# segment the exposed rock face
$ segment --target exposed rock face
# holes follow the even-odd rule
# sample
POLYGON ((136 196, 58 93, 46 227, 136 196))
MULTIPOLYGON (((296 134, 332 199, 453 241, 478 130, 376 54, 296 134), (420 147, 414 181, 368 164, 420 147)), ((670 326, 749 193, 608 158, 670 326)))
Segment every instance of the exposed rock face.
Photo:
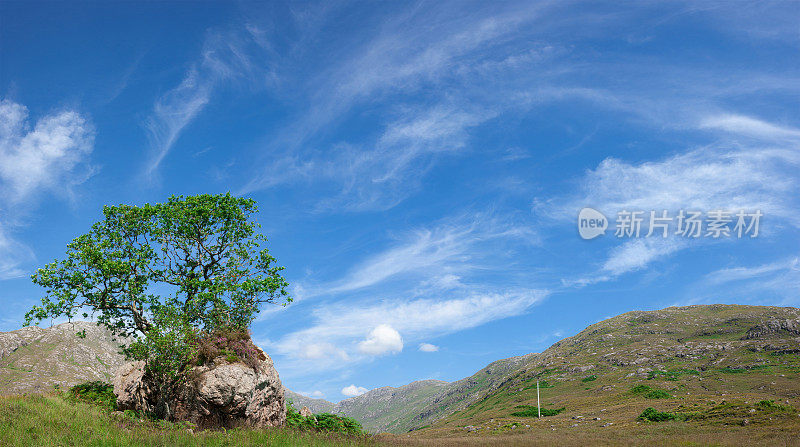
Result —
POLYGON ((793 335, 800 335, 800 320, 792 320, 788 319, 784 320, 772 319, 749 329, 744 339, 752 339, 763 338, 779 334, 783 332, 793 335))
POLYGON ((152 389, 151 381, 145 379, 144 365, 143 361, 125 363, 117 371, 112 381, 114 392, 117 397, 117 408, 121 410, 125 410, 129 409, 149 413, 155 413, 155 402, 158 390, 152 389))
POLYGON ((300 415, 304 417, 309 417, 313 416, 313 412, 306 406, 303 406, 299 412, 300 415))
POLYGON ((196 367, 189 372, 187 380, 179 386, 170 397, 166 398, 144 370, 141 362, 129 363, 119 369, 113 381, 118 408, 149 412, 173 421, 189 421, 201 427, 234 427, 242 425, 256 427, 281 426, 285 424, 286 416, 283 387, 270 357, 265 354, 255 369, 240 362, 230 363, 220 356, 213 364, 196 367))

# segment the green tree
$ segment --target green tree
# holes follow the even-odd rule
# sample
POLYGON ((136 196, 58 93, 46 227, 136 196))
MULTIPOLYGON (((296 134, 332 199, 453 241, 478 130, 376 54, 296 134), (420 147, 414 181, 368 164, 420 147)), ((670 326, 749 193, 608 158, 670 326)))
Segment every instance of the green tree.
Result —
POLYGON ((116 335, 135 340, 123 349, 129 358, 146 361, 148 369, 168 381, 179 376, 193 357, 193 341, 199 334, 223 330, 246 331, 264 303, 285 304, 292 301, 286 290, 288 284, 280 273, 282 269, 265 246, 266 238, 258 232, 260 225, 252 219, 257 210, 254 200, 219 194, 221 195, 171 196, 166 203, 138 206, 121 205, 103 207, 104 219, 94 224, 88 233, 78 237, 68 245, 65 258, 49 264, 32 275, 32 281, 47 291, 40 306, 34 306, 26 315, 26 325, 48 318, 94 315, 98 323, 108 328, 116 335))

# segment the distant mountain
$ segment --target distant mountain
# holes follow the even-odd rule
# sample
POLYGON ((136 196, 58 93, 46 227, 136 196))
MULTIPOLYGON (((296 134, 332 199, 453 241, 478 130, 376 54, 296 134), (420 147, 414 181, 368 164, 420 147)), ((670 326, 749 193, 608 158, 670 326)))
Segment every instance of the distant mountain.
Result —
POLYGON ((443 394, 452 385, 447 382, 435 380, 425 380, 413 382, 397 388, 389 387, 382 387, 371 390, 364 394, 341 401, 335 406, 334 411, 361 421, 366 429, 373 432, 405 432, 414 425, 414 421, 430 402, 443 394))
POLYGON ((335 411, 335 404, 326 400, 311 398, 298 393, 296 393, 288 389, 284 389, 286 399, 291 401, 294 408, 298 410, 305 406, 309 408, 315 414, 328 412, 329 413, 335 411))

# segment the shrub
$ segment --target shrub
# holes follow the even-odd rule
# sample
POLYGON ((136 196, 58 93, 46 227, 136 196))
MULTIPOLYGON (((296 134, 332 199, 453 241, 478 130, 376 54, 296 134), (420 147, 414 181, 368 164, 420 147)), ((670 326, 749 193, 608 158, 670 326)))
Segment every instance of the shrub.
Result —
POLYGON ((674 420, 678 420, 682 419, 681 415, 673 413, 666 412, 662 412, 658 411, 651 407, 649 407, 643 411, 638 418, 638 420, 643 421, 661 422, 665 421, 674 420))
POLYGON ((668 391, 660 389, 656 389, 646 385, 638 385, 630 389, 631 394, 642 396, 649 399, 655 399, 668 398, 672 396, 668 391))
MULTIPOLYGON (((525 405, 519 405, 515 407, 523 410, 511 413, 512 416, 523 417, 538 417, 539 413, 539 409, 535 406, 525 405)), ((549 409, 541 408, 541 416, 554 416, 566 410, 563 406, 562 408, 558 409, 549 409)))
POLYGON ((361 434, 363 430, 361 425, 359 422, 352 418, 340 416, 329 413, 324 413, 313 416, 317 419, 316 426, 318 430, 333 432, 338 432, 356 435, 361 434))
POLYGON ((70 388, 68 396, 72 398, 94 404, 107 409, 112 410, 116 410, 116 396, 113 392, 113 385, 102 381, 94 381, 76 385, 70 388))
POLYGON ((590 375, 580 380, 585 383, 593 381, 597 379, 597 376, 595 375, 590 375))
POLYGON ((345 417, 329 413, 323 413, 314 415, 310 417, 304 417, 288 403, 287 408, 287 426, 293 428, 306 429, 320 431, 349 434, 350 435, 363 435, 363 430, 362 425, 353 418, 345 417))
POLYGON ((665 390, 659 389, 655 389, 645 394, 644 397, 650 399, 656 399, 669 398, 671 397, 670 393, 665 390))
POLYGON ((777 404, 772 400, 763 400, 757 403, 758 406, 764 409, 771 410, 775 410, 787 412, 794 412, 794 407, 786 405, 777 404))

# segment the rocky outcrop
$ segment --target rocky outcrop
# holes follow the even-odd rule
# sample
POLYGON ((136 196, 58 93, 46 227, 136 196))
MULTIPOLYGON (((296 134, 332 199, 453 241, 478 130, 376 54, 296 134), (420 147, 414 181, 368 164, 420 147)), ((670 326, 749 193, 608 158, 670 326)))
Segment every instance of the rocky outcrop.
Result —
POLYGON ((776 319, 764 322, 749 329, 744 339, 750 340, 751 339, 765 338, 782 333, 787 333, 793 335, 800 335, 800 320, 789 320, 791 319, 781 320, 776 319))
POLYGON ((253 427, 281 426, 285 424, 286 416, 283 387, 271 359, 259 349, 263 359, 254 367, 238 362, 230 363, 220 356, 210 364, 196 367, 190 370, 185 381, 168 391, 162 390, 144 369, 141 362, 127 364, 118 370, 113 382, 119 410, 128 409, 152 413, 166 419, 176 421, 189 421, 203 428, 248 426, 253 427))
POLYGON ((313 413, 308 407, 304 406, 300 409, 299 413, 301 416, 306 417, 313 417, 313 413))

